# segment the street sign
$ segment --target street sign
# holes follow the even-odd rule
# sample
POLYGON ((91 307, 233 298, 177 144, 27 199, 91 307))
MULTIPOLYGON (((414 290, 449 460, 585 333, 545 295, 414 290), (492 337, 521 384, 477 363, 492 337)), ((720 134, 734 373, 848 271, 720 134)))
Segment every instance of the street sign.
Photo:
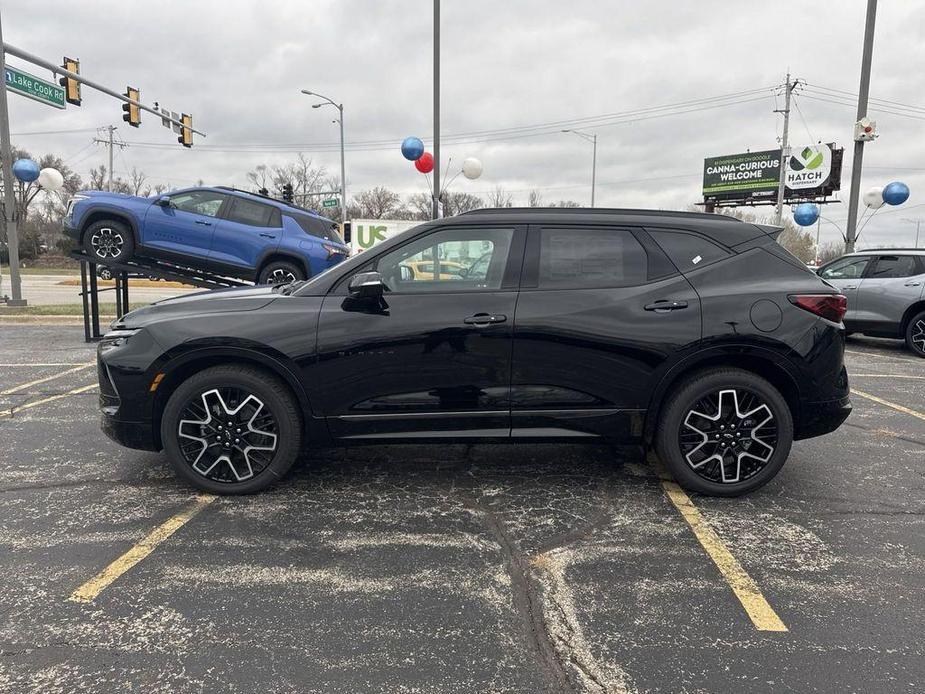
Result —
POLYGON ((50 106, 61 109, 65 109, 65 90, 60 86, 6 65, 5 70, 5 77, 7 89, 50 106))
POLYGON ((334 198, 330 198, 332 199, 327 199, 323 200, 322 204, 324 208, 336 207, 338 204, 338 199, 334 198))

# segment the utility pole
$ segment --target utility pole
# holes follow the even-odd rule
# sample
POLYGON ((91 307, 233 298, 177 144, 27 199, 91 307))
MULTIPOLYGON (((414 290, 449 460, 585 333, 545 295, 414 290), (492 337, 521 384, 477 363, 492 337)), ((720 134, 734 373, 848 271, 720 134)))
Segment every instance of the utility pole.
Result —
POLYGON ((782 221, 783 208, 786 183, 786 170, 790 155, 789 144, 789 124, 791 96, 792 92, 798 81, 794 80, 791 84, 790 73, 788 72, 786 76, 785 89, 785 106, 783 110, 777 109, 775 113, 783 113, 784 117, 780 162, 779 165, 779 181, 776 206, 775 219, 775 225, 780 226, 782 221))
POLYGON ((108 133, 108 139, 93 138, 94 143, 102 144, 108 147, 108 159, 109 163, 107 189, 109 192, 113 192, 113 186, 114 146, 118 146, 121 148, 128 146, 127 143, 114 141, 114 132, 117 128, 113 125, 109 125, 104 128, 108 133))
MULTIPOLYGON (((11 292, 11 297, 6 303, 10 306, 24 306, 28 303, 22 299, 17 222, 17 216, 12 169, 12 150, 10 138, 9 117, 6 84, 0 90, 0 154, 4 192, 4 215, 9 255, 11 292)), ((2 38, 2 25, 0 25, 0 74, 6 75, 5 60, 2 38)))
MULTIPOLYGON (((877 0, 868 0, 867 8, 857 112, 857 122, 866 117, 868 105, 873 42, 877 4, 877 0)), ((855 139, 849 202, 848 216, 846 228, 846 253, 854 252, 857 236, 857 215, 859 204, 864 144, 864 140, 855 139)))
POLYGON ((432 196, 433 200, 432 218, 437 220, 440 216, 439 200, 440 196, 440 0, 434 0, 433 29, 434 33, 433 50, 434 48, 433 64, 434 136, 434 167, 433 172, 434 180, 432 196))

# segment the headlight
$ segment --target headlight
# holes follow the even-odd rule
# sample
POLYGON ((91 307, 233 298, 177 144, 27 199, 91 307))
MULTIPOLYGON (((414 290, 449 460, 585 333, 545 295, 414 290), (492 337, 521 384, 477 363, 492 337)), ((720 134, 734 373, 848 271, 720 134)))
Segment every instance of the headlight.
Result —
POLYGON ((105 334, 100 341, 98 349, 99 353, 103 354, 117 348, 124 346, 132 336, 139 332, 141 329, 116 329, 105 334))
POLYGON ((77 201, 89 199, 89 196, 81 195, 74 195, 67 201, 66 212, 65 216, 67 217, 71 216, 72 210, 77 201))

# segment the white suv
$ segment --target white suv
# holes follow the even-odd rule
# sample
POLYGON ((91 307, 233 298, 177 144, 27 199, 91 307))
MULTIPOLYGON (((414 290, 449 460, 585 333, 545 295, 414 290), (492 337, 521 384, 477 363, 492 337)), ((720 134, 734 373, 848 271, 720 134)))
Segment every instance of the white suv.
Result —
POLYGON ((838 288, 849 300, 844 322, 848 333, 858 332, 877 337, 903 338, 912 353, 925 358, 925 249, 910 250, 902 249, 879 249, 848 254, 819 268, 818 275, 838 288))

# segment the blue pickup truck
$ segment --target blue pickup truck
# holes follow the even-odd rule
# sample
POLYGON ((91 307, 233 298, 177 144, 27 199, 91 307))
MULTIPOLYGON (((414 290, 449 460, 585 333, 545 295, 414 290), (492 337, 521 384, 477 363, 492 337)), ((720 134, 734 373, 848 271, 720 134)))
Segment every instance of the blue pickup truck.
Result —
POLYGON ((79 192, 69 202, 64 224, 64 232, 79 243, 87 255, 98 265, 116 264, 132 259, 146 258, 204 270, 261 284, 278 284, 310 278, 345 259, 349 253, 334 222, 303 209, 272 198, 224 187, 196 187, 148 197, 140 197, 100 191, 79 192))

